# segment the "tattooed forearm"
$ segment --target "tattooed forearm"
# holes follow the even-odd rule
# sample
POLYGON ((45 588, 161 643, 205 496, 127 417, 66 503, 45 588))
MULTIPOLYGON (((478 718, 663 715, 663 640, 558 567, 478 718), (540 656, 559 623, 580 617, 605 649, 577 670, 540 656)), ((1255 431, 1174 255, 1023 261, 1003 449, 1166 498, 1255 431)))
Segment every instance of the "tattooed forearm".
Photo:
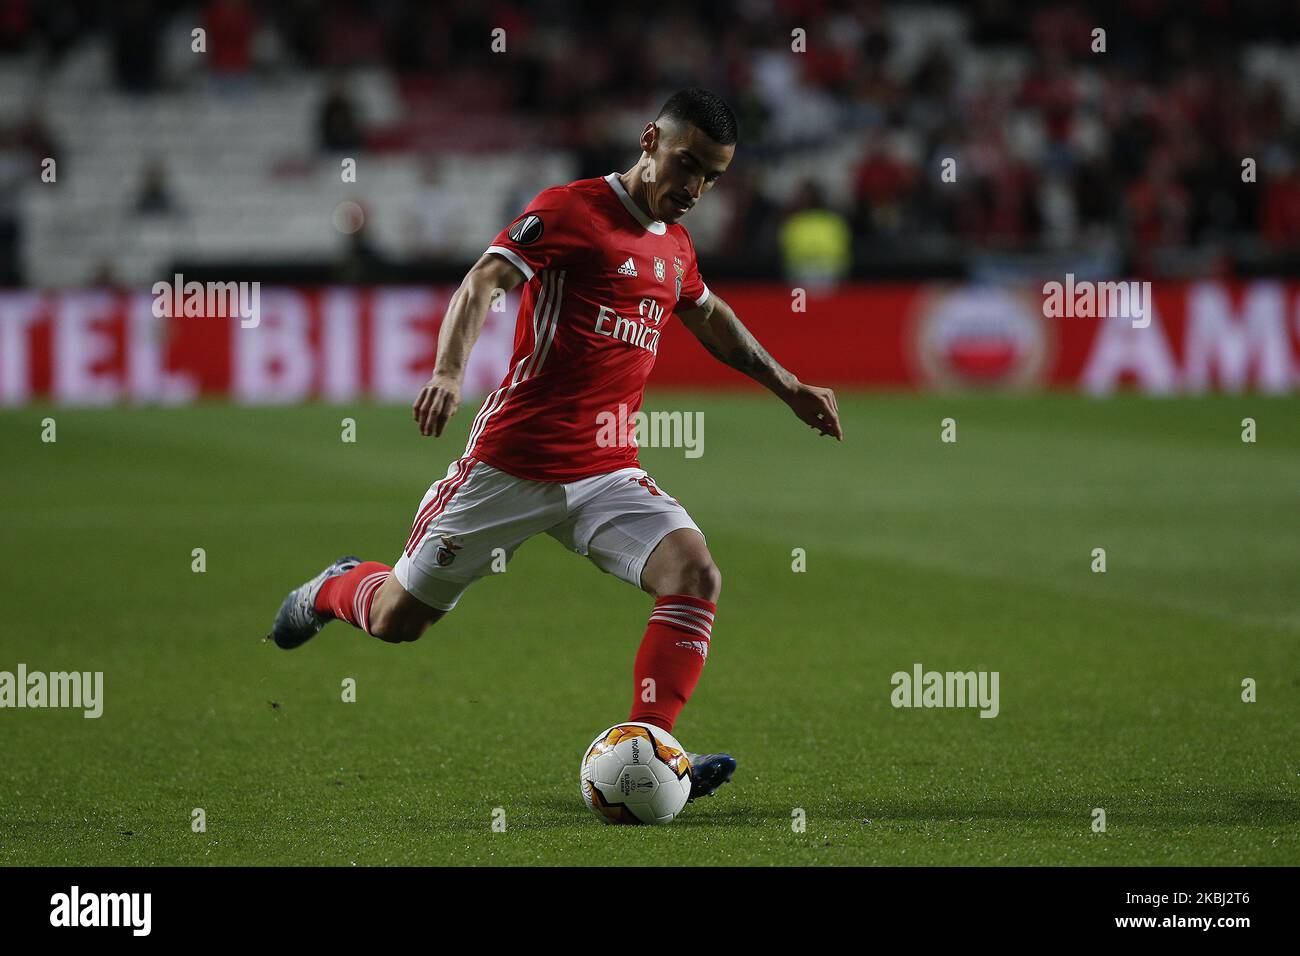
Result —
POLYGON ((725 302, 711 295, 698 328, 692 329, 705 347, 715 358, 749 376, 779 394, 793 387, 797 380, 772 357, 754 337, 725 302))
MULTIPOLYGON (((720 361, 738 370, 748 374, 768 368, 775 364, 770 355, 751 337, 752 345, 747 346, 737 345, 732 347, 728 353, 724 353, 720 347, 705 342, 706 349, 720 361)), ((747 330, 742 330, 747 334, 747 330)))

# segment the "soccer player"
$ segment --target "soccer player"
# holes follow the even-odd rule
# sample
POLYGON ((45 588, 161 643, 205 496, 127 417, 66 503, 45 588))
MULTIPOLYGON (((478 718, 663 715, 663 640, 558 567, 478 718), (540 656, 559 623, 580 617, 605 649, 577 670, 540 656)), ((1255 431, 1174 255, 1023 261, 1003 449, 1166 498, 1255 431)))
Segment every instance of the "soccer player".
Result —
MULTIPOLYGON (((389 643, 412 642, 450 610, 474 581, 490 572, 496 548, 509 557, 524 541, 544 531, 593 563, 653 596, 655 602, 634 663, 634 691, 630 719, 671 730, 699 680, 708 652, 722 580, 702 533, 685 509, 639 466, 632 424, 658 351, 661 330, 674 312, 712 355, 771 389, 809 427, 843 440, 833 391, 804 384, 771 357, 699 275, 692 240, 679 222, 728 169, 738 137, 734 113, 718 96, 699 88, 676 92, 640 134, 641 157, 628 171, 545 189, 499 234, 464 279, 448 306, 439 337, 435 369, 411 409, 423 436, 440 436, 458 408, 467 361, 495 296, 524 284, 510 368, 473 419, 465 451, 427 491, 395 565, 342 557, 285 598, 270 635, 281 648, 297 648, 336 618, 389 643), (610 414, 628 430, 609 441, 610 414)), ((690 755, 693 798, 712 793, 732 776, 737 763, 729 754, 690 755)))

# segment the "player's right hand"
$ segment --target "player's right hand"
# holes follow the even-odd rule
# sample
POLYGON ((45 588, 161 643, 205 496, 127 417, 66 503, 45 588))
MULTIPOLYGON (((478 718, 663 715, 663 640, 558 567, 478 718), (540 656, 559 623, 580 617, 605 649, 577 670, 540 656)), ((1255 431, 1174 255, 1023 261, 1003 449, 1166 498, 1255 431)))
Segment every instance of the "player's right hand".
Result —
POLYGON ((436 372, 423 387, 412 407, 414 419, 419 426, 421 434, 427 437, 431 435, 440 437, 447 423, 457 410, 459 406, 461 382, 453 377, 436 372))

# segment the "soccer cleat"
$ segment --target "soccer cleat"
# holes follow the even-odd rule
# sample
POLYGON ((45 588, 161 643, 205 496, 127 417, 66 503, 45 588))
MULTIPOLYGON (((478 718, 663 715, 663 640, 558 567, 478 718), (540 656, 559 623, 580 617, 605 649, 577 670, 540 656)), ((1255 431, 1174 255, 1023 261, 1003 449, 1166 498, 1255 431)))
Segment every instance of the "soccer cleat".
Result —
POLYGON ((348 556, 335 561, 320 573, 288 594, 278 611, 272 631, 267 637, 283 649, 297 648, 317 634, 332 617, 318 613, 313 605, 325 580, 344 574, 362 563, 358 557, 348 556))
POLYGON ((722 785, 729 781, 737 767, 737 760, 730 755, 721 753, 704 755, 694 754, 688 752, 687 756, 690 764, 691 784, 691 792, 687 802, 691 802, 697 798, 711 795, 722 785))

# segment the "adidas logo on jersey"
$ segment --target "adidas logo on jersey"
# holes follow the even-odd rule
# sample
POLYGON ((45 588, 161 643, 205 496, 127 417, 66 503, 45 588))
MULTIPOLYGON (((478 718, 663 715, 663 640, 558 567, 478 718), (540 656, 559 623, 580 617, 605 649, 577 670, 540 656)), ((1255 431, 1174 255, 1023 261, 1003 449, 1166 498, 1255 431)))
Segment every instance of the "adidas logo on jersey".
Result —
POLYGON ((618 274, 634 277, 639 276, 632 258, 630 255, 627 259, 617 270, 618 274))

